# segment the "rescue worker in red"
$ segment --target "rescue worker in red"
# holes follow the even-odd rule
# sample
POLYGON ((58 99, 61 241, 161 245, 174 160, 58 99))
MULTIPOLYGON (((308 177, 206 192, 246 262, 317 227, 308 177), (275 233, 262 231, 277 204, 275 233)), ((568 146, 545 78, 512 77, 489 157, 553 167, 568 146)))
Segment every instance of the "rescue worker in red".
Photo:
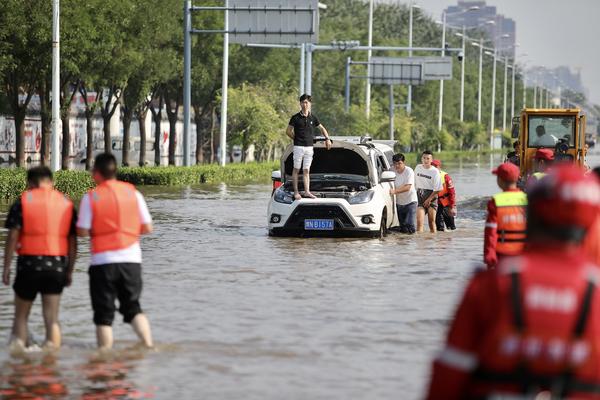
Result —
POLYGON ((149 321, 142 311, 139 300, 142 288, 141 267, 142 258, 139 240, 140 235, 153 232, 152 220, 143 196, 130 184, 116 180, 117 164, 115 157, 109 153, 102 153, 96 157, 92 173, 93 178, 97 186, 82 197, 77 225, 77 235, 91 237, 91 265, 89 269, 90 283, 90 293, 96 329, 98 348, 111 348, 113 344, 112 324, 116 308, 114 300, 119 300, 119 309, 125 323, 130 323, 144 346, 153 347, 149 321))
POLYGON ((527 246, 522 255, 502 259, 497 269, 480 271, 470 281, 449 330, 446 347, 435 360, 427 399, 460 399, 509 398, 598 399, 600 395, 600 296, 595 289, 600 275, 598 267, 588 261, 581 249, 581 242, 600 207, 600 187, 597 178, 585 175, 582 170, 571 165, 564 165, 552 171, 532 188, 528 195, 528 208, 527 246))
POLYGON ((528 180, 527 185, 528 185, 535 181, 543 178, 546 174, 548 169, 551 165, 554 159, 554 153, 552 149, 546 148, 541 148, 536 151, 534 158, 534 162, 533 171, 528 180))
POLYGON ((436 159, 432 161, 432 165, 440 171, 441 180, 443 185, 442 189, 438 194, 438 207, 436 213, 436 225, 438 231, 444 231, 446 227, 449 230, 455 230, 456 228, 455 224, 456 210, 456 194, 452 179, 449 174, 441 169, 441 160, 436 159))
POLYGON ((491 172, 497 176, 497 184, 503 190, 491 198, 488 203, 484 234, 484 262, 488 268, 494 268, 502 257, 520 254, 524 248, 525 240, 526 221, 525 210, 527 203, 526 194, 517 188, 517 182, 519 178, 519 168, 512 163, 505 162, 491 172))
POLYGON ((11 207, 5 225, 8 230, 8 235, 5 246, 3 283, 9 286, 11 265, 14 252, 18 253, 16 278, 13 285, 15 310, 11 339, 11 347, 16 351, 23 350, 27 342, 28 335, 27 324, 29 313, 38 292, 42 295, 42 311, 46 333, 44 347, 57 348, 61 346, 61 332, 58 319, 60 299, 64 287, 70 285, 77 252, 77 245, 75 233, 76 214, 72 202, 61 193, 54 189, 52 172, 44 165, 27 170, 27 189, 11 207))

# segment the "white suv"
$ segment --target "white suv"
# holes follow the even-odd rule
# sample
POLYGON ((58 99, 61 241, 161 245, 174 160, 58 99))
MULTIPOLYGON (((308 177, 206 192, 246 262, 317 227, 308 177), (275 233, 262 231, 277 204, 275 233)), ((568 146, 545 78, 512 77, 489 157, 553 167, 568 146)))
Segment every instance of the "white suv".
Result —
MULTIPOLYGON (((394 187, 395 173, 390 170, 393 151, 393 141, 375 141, 368 137, 334 137, 331 150, 327 150, 322 140, 316 139, 310 177, 310 190, 318 198, 294 200, 291 177, 293 166, 293 145, 288 146, 281 159, 281 170, 272 172, 273 181, 281 180, 282 185, 274 191, 268 207, 268 223, 270 235, 325 235, 340 234, 345 236, 360 235, 383 237, 391 226, 397 225, 397 219, 394 198, 389 192, 394 187)), ((303 192, 302 171, 299 175, 299 190, 303 192)))

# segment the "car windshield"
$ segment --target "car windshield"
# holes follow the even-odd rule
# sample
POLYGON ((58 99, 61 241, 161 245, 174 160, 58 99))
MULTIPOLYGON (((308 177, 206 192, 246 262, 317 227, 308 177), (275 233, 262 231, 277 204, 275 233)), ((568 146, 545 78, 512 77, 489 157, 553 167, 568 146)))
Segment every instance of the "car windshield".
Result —
POLYGON ((528 147, 554 147, 560 142, 566 143, 571 147, 575 146, 575 116, 559 116, 537 115, 530 115, 528 121, 528 130, 529 134, 528 147))

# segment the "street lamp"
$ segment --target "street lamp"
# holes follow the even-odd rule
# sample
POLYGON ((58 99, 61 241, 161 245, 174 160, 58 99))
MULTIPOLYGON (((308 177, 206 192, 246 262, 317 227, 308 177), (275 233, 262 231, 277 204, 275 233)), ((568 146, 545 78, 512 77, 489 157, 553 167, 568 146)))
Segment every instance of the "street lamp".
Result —
MULTIPOLYGON (((373 16, 374 0, 370 0, 369 5, 368 35, 368 43, 369 49, 367 55, 368 60, 367 69, 367 76, 371 77, 371 64, 372 50, 369 48, 372 46, 373 28, 373 16)), ((371 92, 371 85, 369 79, 367 79, 366 84, 366 99, 365 103, 366 109, 366 117, 369 118, 370 114, 371 92)))
MULTIPOLYGON (((411 49, 409 52, 409 57, 412 57, 413 35, 413 9, 418 9, 422 8, 416 4, 414 4, 414 0, 411 0, 409 7, 409 42, 408 44, 411 49)), ((410 84, 408 85, 407 100, 407 106, 406 110, 408 114, 411 114, 412 108, 412 85, 410 84)))

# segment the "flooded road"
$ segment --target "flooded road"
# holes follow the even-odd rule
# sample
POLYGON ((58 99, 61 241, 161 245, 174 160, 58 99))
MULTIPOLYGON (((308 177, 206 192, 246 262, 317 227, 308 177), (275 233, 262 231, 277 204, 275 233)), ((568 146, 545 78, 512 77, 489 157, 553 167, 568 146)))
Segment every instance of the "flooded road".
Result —
MULTIPOLYGON (((0 351, 0 398, 69 398, 92 399, 121 398, 194 399, 415 399, 421 396, 428 377, 431 358, 439 348, 448 321, 467 278, 482 257, 482 239, 486 197, 498 191, 489 172, 500 156, 444 163, 457 185, 459 218, 457 232, 409 236, 391 234, 385 239, 315 239, 271 238, 266 235, 266 212, 270 185, 225 186, 170 189, 144 188, 157 230, 143 241, 145 278, 142 305, 150 318, 158 351, 142 353, 134 348, 135 336, 118 318, 115 325, 116 351, 101 358, 94 352, 95 338, 87 284, 88 244, 82 241, 73 286, 64 292, 61 315, 65 347, 55 356, 34 352, 23 358, 10 357, 7 350, 0 351)), ((0 338, 8 342, 12 315, 12 289, 4 286, 0 291, 0 338)), ((29 326, 37 339, 44 336, 38 299, 29 326)))

